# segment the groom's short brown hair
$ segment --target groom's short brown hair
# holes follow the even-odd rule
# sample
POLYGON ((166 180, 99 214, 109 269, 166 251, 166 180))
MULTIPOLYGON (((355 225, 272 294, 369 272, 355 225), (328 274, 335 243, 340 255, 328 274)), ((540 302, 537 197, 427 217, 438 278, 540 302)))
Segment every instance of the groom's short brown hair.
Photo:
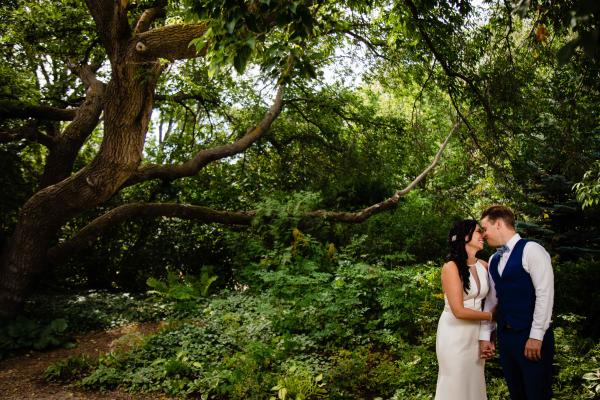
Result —
POLYGON ((498 219, 502 219, 506 225, 511 226, 514 230, 515 224, 515 217, 513 211, 509 207, 501 205, 492 205, 482 212, 481 219, 488 217, 487 218, 492 221, 496 221, 498 219))

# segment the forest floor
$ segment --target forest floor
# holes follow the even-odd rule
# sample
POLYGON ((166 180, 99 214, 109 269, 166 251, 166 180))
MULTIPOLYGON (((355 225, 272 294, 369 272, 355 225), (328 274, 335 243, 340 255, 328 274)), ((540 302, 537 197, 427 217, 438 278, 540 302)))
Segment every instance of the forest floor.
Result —
POLYGON ((33 351, 0 361, 0 400, 31 400, 36 399, 51 400, 78 399, 95 400, 100 399, 131 400, 170 399, 157 393, 147 394, 133 394, 116 390, 105 392, 90 392, 77 387, 66 384, 50 383, 43 380, 42 375, 46 368, 52 364, 76 355, 87 355, 91 357, 95 357, 110 350, 113 343, 121 337, 133 331, 143 334, 154 333, 159 327, 159 323, 143 323, 130 325, 110 330, 85 333, 75 337, 76 347, 69 349, 58 349, 47 351, 33 351))

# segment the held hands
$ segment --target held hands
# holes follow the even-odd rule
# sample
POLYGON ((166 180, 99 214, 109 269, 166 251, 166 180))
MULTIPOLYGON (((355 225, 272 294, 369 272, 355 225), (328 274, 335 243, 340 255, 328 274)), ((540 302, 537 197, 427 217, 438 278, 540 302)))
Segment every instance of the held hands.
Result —
POLYGON ((533 338, 529 338, 525 344, 524 355, 526 358, 532 361, 537 361, 541 360, 541 353, 542 341, 533 338))
POLYGON ((482 359, 489 359, 493 357, 495 353, 495 345, 493 342, 484 340, 480 340, 479 343, 479 357, 482 359))

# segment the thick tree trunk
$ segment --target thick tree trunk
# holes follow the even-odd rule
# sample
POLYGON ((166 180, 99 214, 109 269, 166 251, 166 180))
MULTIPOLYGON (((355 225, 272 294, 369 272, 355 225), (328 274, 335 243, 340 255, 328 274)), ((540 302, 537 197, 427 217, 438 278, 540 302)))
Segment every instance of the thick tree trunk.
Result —
POLYGON ((150 119, 156 82, 163 68, 157 59, 162 58, 174 59, 199 56, 193 46, 188 46, 191 40, 200 36, 206 31, 206 24, 194 25, 172 25, 149 30, 154 19, 161 15, 166 2, 158 1, 155 9, 146 10, 132 32, 128 12, 128 1, 100 0, 85 0, 95 23, 101 40, 111 64, 111 80, 104 91, 103 84, 94 79, 91 68, 73 66, 87 87, 86 102, 80 109, 81 115, 75 116, 72 132, 64 132, 65 141, 63 150, 67 154, 66 162, 49 171, 44 180, 45 187, 38 192, 23 206, 14 233, 2 253, 0 260, 0 317, 15 315, 19 310, 27 290, 37 275, 43 273, 46 255, 49 245, 66 222, 83 212, 103 203, 119 190, 138 167, 141 160, 145 137, 150 119), (73 175, 69 176, 77 148, 94 129, 103 99, 104 137, 98 153, 92 162, 73 175))
POLYGON ((42 176, 40 179, 38 189, 42 189, 46 187, 61 181, 70 175, 72 172, 75 161, 83 142, 78 142, 63 140, 59 143, 57 142, 54 147, 49 148, 48 154, 46 158, 46 162, 42 176))
POLYGON ((122 185, 137 168, 140 163, 145 135, 149 123, 157 72, 148 71, 142 66, 123 62, 113 64, 113 79, 107 88, 104 112, 104 139, 98 154, 90 164, 75 174, 38 192, 23 206, 14 233, 3 252, 0 267, 0 317, 10 317, 19 312, 28 289, 36 277, 43 273, 48 246, 64 223, 84 211, 92 208, 110 198, 122 185), (150 79, 140 80, 140 74, 149 73, 150 79))
POLYGON ((38 192, 26 204, 21 211, 18 224, 2 255, 2 264, 0 270, 0 317, 11 317, 21 310, 29 285, 42 270, 48 245, 51 239, 60 226, 50 204, 44 201, 45 194, 38 192))

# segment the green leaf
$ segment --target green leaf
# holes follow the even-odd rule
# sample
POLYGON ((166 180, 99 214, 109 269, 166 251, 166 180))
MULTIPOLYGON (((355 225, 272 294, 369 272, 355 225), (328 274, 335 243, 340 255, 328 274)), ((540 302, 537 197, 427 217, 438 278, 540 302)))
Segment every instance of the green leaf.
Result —
POLYGON ((151 277, 147 279, 146 284, 151 287, 155 289, 156 289, 157 292, 162 293, 166 293, 168 289, 166 284, 163 282, 156 279, 156 278, 151 277))
POLYGON ((284 387, 279 390, 278 395, 281 400, 285 400, 288 392, 286 388, 284 387))
POLYGON ((246 40, 246 44, 253 50, 255 49, 256 43, 256 39, 253 35, 246 40))
POLYGON ((67 321, 64 319, 56 319, 52 321, 50 325, 50 329, 55 332, 63 332, 67 329, 68 325, 67 321))
POLYGON ((236 70, 239 74, 243 73, 245 69, 249 59, 252 53, 252 49, 248 46, 244 44, 238 51, 234 58, 233 63, 236 70))
POLYGON ((226 23, 227 32, 230 34, 232 34, 235 28, 237 21, 237 19, 234 19, 226 23))
POLYGON ((178 285, 171 288, 168 293, 170 298, 178 300, 188 300, 193 298, 193 290, 191 287, 183 285, 178 285))

